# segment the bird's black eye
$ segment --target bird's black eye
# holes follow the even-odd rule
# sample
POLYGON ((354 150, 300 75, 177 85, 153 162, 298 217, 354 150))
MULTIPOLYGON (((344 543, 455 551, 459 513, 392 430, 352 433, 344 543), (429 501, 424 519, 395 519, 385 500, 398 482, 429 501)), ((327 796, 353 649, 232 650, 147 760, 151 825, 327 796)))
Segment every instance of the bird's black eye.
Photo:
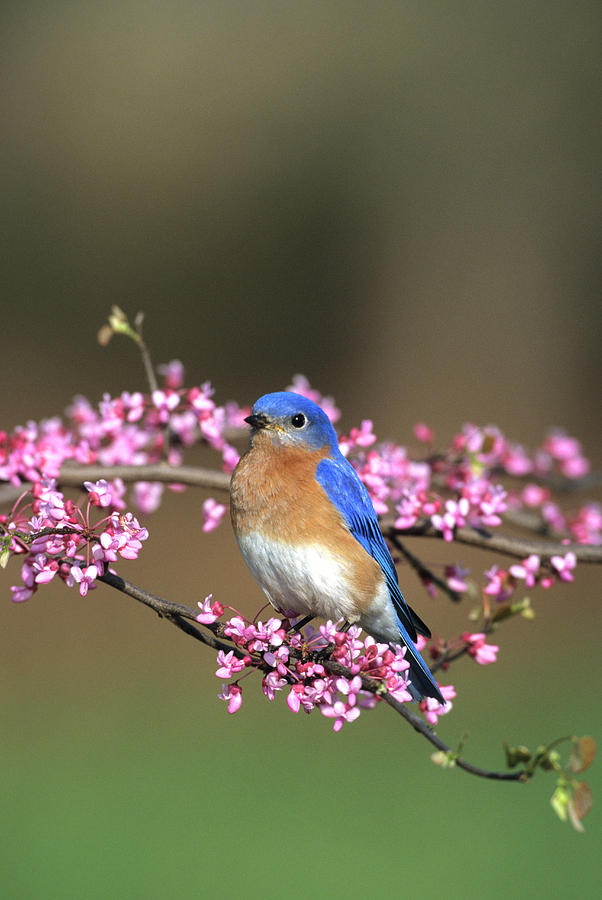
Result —
POLYGON ((301 428, 305 425, 306 421, 305 417, 301 412, 292 416, 291 421, 292 425, 296 428, 301 428))

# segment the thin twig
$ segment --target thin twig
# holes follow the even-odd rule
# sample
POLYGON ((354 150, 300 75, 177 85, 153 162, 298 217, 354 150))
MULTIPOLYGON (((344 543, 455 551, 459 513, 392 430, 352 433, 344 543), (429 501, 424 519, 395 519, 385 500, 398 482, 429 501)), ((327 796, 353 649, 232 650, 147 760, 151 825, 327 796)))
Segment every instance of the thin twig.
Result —
POLYGON ((431 582, 433 584, 443 592, 448 595, 453 602, 461 602, 461 594, 449 587, 446 581, 438 576, 431 570, 416 556, 409 551, 401 541, 397 534, 390 534, 389 538, 393 546, 399 551, 415 570, 421 579, 431 582))
POLYGON ((135 320, 135 332, 137 336, 136 342, 140 351, 145 371, 151 394, 158 389, 158 384, 148 347, 143 338, 142 330, 144 317, 143 313, 137 313, 135 320))
POLYGON ((165 600, 123 579, 114 573, 108 571, 97 579, 129 596, 153 610, 163 617, 170 621, 181 630, 215 650, 231 651, 232 647, 217 637, 207 625, 210 633, 206 634, 190 624, 189 620, 195 621, 197 612, 189 607, 165 600))

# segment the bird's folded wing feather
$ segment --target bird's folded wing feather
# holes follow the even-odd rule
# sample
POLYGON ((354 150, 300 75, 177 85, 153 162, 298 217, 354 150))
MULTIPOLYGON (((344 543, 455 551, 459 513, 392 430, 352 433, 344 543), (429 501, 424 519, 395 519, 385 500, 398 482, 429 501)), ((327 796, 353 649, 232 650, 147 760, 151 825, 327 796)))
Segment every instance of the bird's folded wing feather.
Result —
POLYGON ((417 639, 417 632, 430 637, 429 629, 407 604, 399 588, 396 569, 380 529, 374 508, 366 488, 349 462, 342 456, 338 458, 325 458, 317 465, 316 476, 318 482, 341 513, 345 523, 354 537, 376 561, 383 572, 397 616, 413 641, 417 639))

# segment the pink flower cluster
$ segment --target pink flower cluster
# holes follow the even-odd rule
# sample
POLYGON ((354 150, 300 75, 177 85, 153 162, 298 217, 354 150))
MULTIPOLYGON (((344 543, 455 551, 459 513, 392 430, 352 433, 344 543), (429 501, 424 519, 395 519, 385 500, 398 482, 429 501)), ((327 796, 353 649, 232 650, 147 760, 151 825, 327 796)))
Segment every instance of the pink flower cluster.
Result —
POLYGON ((513 564, 506 570, 495 565, 484 573, 487 580, 484 589, 485 594, 502 603, 509 601, 524 581, 525 587, 530 588, 538 586, 548 589, 558 582, 570 582, 574 580, 573 572, 577 562, 575 554, 570 551, 563 555, 555 555, 550 558, 549 564, 543 564, 540 557, 533 553, 519 563, 513 564))
MULTIPOLYGON (((249 411, 233 403, 218 407, 212 398, 214 392, 209 382, 187 390, 183 388, 183 366, 177 360, 159 368, 164 374, 165 386, 152 392, 151 396, 124 391, 119 397, 113 398, 105 394, 96 409, 84 396, 77 396, 67 411, 67 422, 54 418, 17 427, 11 434, 0 432, 0 480, 18 486, 27 481, 38 483, 43 477, 58 478, 63 464, 69 460, 84 465, 143 465, 167 459, 175 467, 182 462, 184 448, 203 441, 221 454, 223 470, 232 472, 240 456, 228 440, 229 429, 244 427, 244 417, 249 411)), ((142 512, 154 511, 160 502, 163 486, 140 483, 135 488, 134 497, 142 512)))
MULTIPOLYGON (((229 437, 243 427, 248 409, 232 403, 217 407, 209 381, 186 390, 182 363, 174 360, 159 368, 164 384, 149 395, 124 391, 118 398, 105 395, 96 407, 79 395, 68 409, 66 421, 53 418, 20 426, 11 433, 0 432, 0 480, 26 489, 9 513, 0 517, 2 564, 9 555, 23 555, 22 584, 13 587, 13 597, 20 602, 57 575, 84 594, 108 565, 120 558, 135 559, 148 534, 126 509, 126 486, 119 480, 86 482, 87 497, 75 503, 58 488, 64 463, 136 466, 165 460, 178 467, 187 447, 204 442, 221 454, 222 468, 230 473, 238 462, 238 454, 229 437), (74 573, 57 562, 62 558, 73 559, 74 573), (62 528, 63 534, 36 536, 39 531, 62 528)), ((496 528, 507 509, 538 511, 549 532, 583 543, 602 544, 602 507, 591 502, 567 513, 554 503, 546 479, 553 477, 578 478, 589 472, 589 465, 577 440, 556 429, 533 454, 509 440, 494 426, 463 425, 445 453, 418 460, 412 459, 407 448, 390 442, 378 444, 370 419, 341 438, 341 449, 347 454, 367 488, 379 515, 395 510, 395 527, 405 530, 422 525, 433 527, 450 543, 460 527, 468 526, 478 529, 496 528), (502 474, 532 479, 509 493, 495 480, 502 474)), ((569 551, 542 564, 535 556, 505 570, 494 567, 486 573, 485 593, 499 600, 509 599, 520 584, 548 587, 558 581, 572 581, 576 559, 569 551)), ((164 491, 163 484, 139 481, 131 489, 132 503, 146 515, 159 507, 164 491)), ((334 423, 341 417, 333 399, 317 392, 303 375, 296 375, 289 388, 321 404, 334 423)), ((218 527, 227 512, 227 506, 210 497, 202 505, 202 530, 207 533, 218 527)), ((466 591, 465 569, 448 565, 444 576, 452 590, 466 591)), ((417 423, 413 433, 421 445, 431 445, 435 436, 427 424, 417 423)), ((172 484, 170 490, 183 490, 183 485, 172 484)), ((427 590, 434 591, 433 585, 424 579, 427 590)))
POLYGON ((48 584, 57 575, 69 586, 79 585, 79 594, 84 598, 108 565, 119 558, 136 559, 148 534, 131 512, 122 513, 123 483, 110 483, 105 480, 86 482, 87 500, 81 507, 67 498, 57 488, 55 479, 43 478, 34 483, 32 490, 24 492, 14 506, 10 516, 2 516, 0 520, 10 538, 9 548, 12 555, 22 556, 21 575, 22 584, 11 587, 14 602, 27 601, 41 585, 48 584), (97 508, 106 514, 92 522, 92 511, 97 508))
MULTIPOLYGON (((555 533, 582 543, 602 544, 602 507, 589 503, 566 515, 551 500, 551 491, 543 484, 529 482, 519 491, 509 492, 495 480, 502 474, 518 477, 531 476, 545 480, 553 475, 575 478, 587 473, 590 464, 583 456, 579 442, 561 432, 553 432, 532 455, 521 446, 510 442, 496 426, 479 427, 468 423, 452 438, 451 445, 445 453, 419 462, 411 460, 405 447, 388 443, 373 446, 372 422, 364 422, 361 429, 352 429, 350 438, 342 438, 342 449, 350 458, 368 489, 378 514, 385 514, 392 506, 396 514, 395 527, 403 531, 428 522, 449 542, 453 541, 456 529, 467 525, 481 530, 499 526, 507 509, 539 509, 544 523, 555 533), (367 453, 361 449, 372 445, 367 453), (364 435, 371 441, 362 442, 364 435)), ((423 443, 431 443, 434 434, 426 425, 418 424, 414 429, 416 437, 423 443)))
MULTIPOLYGON (((264 694, 271 702, 279 691, 288 690, 287 705, 292 712, 319 710, 321 714, 332 719, 335 733, 358 718, 362 710, 374 708, 380 697, 362 687, 362 676, 378 680, 384 690, 400 702, 411 702, 407 677, 409 665, 405 658, 405 649, 378 643, 370 636, 361 639, 361 630, 354 626, 345 632, 338 631, 336 625, 329 621, 316 631, 310 625, 300 632, 291 632, 289 621, 271 617, 267 622, 251 622, 238 613, 225 622, 224 633, 240 652, 222 650, 218 651, 216 676, 221 679, 229 679, 258 668, 263 669, 262 688, 264 694), (330 647, 329 657, 349 669, 351 677, 329 674, 319 656, 330 647)), ((431 700, 420 705, 429 721, 433 724, 452 708, 451 700, 455 693, 452 685, 441 688, 447 703, 443 706, 431 700)), ((242 704, 242 690, 239 677, 233 684, 223 684, 219 698, 226 702, 229 714, 238 711, 242 704)), ((223 612, 223 607, 207 597, 199 606, 201 611, 196 620, 203 624, 214 624, 223 612)))
MULTIPOLYGON (((116 399, 105 394, 96 408, 83 396, 77 396, 67 411, 66 423, 56 418, 15 428, 11 434, 0 432, 0 480, 25 489, 9 513, 0 517, 0 525, 5 536, 0 547, 6 565, 6 555, 22 555, 21 584, 12 587, 13 599, 19 602, 29 599, 40 585, 49 583, 57 575, 69 585, 77 585, 83 597, 109 564, 119 559, 135 559, 149 534, 126 509, 126 488, 121 480, 84 482, 87 494, 77 502, 68 498, 58 487, 62 466, 70 461, 84 465, 142 465, 167 459, 175 467, 182 462, 183 448, 202 441, 221 453, 223 469, 231 472, 238 460, 238 453, 227 439, 229 429, 242 428, 247 411, 234 404, 216 407, 210 383, 183 390, 183 365, 175 360, 159 368, 166 384, 149 396, 125 391, 116 399), (61 533, 37 535, 50 529, 61 533)), ((140 481, 132 486, 132 501, 146 514, 160 506, 164 485, 140 481)), ((227 508, 210 497, 203 505, 203 532, 217 528, 227 508)), ((181 489, 181 485, 170 485, 173 490, 181 489)))

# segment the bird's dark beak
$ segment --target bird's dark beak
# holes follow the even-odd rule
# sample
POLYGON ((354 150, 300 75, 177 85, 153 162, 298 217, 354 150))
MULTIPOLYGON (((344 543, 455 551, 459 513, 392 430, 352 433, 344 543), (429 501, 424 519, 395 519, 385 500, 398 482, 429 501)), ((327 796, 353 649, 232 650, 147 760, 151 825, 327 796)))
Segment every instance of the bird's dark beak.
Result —
POLYGON ((247 417, 243 420, 254 428, 259 429, 264 428, 268 425, 269 421, 268 417, 263 414, 252 414, 247 417))

